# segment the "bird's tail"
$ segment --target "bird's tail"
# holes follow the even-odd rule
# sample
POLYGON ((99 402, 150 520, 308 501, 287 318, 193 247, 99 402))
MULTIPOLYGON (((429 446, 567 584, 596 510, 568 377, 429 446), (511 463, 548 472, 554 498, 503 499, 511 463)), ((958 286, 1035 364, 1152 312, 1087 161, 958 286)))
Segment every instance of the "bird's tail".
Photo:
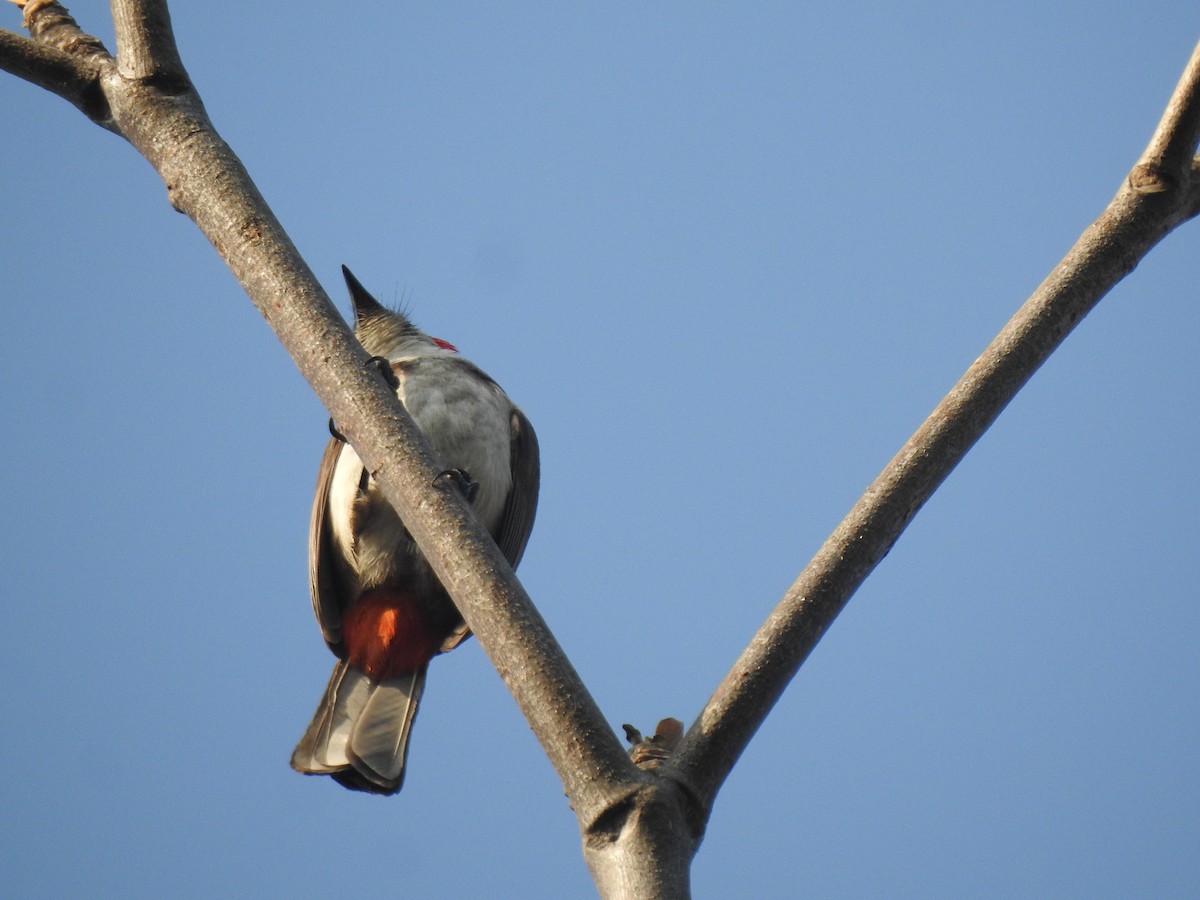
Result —
POLYGON ((427 667, 422 665, 416 672, 375 681, 343 661, 339 660, 311 723, 292 755, 291 766, 304 774, 328 774, 347 788, 389 796, 399 791, 403 781, 408 739, 424 686, 427 667))

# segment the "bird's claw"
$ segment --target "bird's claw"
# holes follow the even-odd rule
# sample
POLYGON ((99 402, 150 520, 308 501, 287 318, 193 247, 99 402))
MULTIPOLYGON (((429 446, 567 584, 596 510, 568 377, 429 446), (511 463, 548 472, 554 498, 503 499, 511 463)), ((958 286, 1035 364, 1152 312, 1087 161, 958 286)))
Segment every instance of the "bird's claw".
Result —
POLYGON ((371 365, 377 368, 384 380, 392 390, 396 390, 400 385, 399 379, 396 375, 389 360, 380 356, 373 356, 367 361, 367 365, 371 365))
POLYGON ((479 483, 473 479, 469 473, 463 469, 454 468, 442 471, 436 479, 448 481, 468 503, 473 503, 479 489, 479 483))
MULTIPOLYGON (((366 365, 375 367, 392 390, 399 388, 400 382, 393 369, 390 361, 380 356, 373 356, 368 359, 366 365)), ((334 438, 343 443, 348 443, 347 439, 337 427, 334 421, 331 417, 329 423, 329 431, 334 438)))

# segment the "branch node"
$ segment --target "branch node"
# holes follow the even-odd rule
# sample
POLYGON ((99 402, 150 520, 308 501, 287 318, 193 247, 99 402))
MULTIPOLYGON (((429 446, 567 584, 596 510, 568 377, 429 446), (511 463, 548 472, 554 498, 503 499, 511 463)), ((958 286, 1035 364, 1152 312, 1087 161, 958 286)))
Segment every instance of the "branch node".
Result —
POLYGON ((1128 177, 1129 188, 1140 194, 1155 194, 1168 192, 1174 190, 1177 185, 1176 179, 1161 167, 1152 163, 1139 163, 1131 171, 1128 177))

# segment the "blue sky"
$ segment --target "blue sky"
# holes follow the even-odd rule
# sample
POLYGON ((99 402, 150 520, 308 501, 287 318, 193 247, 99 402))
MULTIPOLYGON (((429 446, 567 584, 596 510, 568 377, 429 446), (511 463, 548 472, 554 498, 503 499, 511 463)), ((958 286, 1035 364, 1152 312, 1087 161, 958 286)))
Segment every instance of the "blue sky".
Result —
MULTIPOLYGON (((1132 14, 1127 4, 797 4, 523 5, 397 4, 248 6, 217 16, 207 4, 176 4, 177 41, 213 118, 342 309, 339 264, 494 375, 535 422, 544 457, 541 510, 520 575, 613 725, 692 717, 772 606, 870 480, 1106 203, 1142 149, 1200 32, 1195 4, 1151 0, 1132 14)), ((0 343, 0 408, 9 450, 0 480, 7 626, 0 634, 1 797, 0 894, 27 897, 136 896, 593 897, 575 823, 549 765, 476 643, 435 662, 414 735, 405 790, 392 800, 359 796, 287 768, 332 664, 309 612, 305 531, 327 415, 200 232, 168 207, 161 181, 130 147, 52 96, 5 75, 0 78, 0 152, 6 161, 0 249, 7 303, 0 343)), ((695 897, 1190 896, 1200 890, 1200 741, 1196 446, 1199 223, 1171 235, 1072 335, 927 506, 805 665, 724 786, 693 872, 695 897)), ((77 0, 71 12, 108 41, 108 4, 77 0)))

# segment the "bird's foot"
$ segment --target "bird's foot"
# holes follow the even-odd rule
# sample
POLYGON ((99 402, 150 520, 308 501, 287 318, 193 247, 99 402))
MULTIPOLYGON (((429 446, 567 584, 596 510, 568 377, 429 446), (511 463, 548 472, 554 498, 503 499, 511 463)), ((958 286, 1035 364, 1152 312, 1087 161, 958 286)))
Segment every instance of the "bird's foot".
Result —
POLYGON ((466 470, 455 468, 443 471, 438 475, 437 480, 446 480, 469 504, 473 502, 478 493, 479 485, 466 470))
POLYGON ((372 365, 376 367, 385 381, 392 390, 396 390, 400 386, 400 382, 393 369, 390 361, 384 357, 374 356, 367 361, 367 365, 372 365))
MULTIPOLYGON (((366 365, 375 367, 392 390, 396 390, 400 384, 399 380, 392 368, 391 362, 384 357, 374 356, 368 359, 366 365)), ((348 443, 345 437, 340 431, 331 417, 329 421, 329 430, 332 436, 343 443, 348 443)))

